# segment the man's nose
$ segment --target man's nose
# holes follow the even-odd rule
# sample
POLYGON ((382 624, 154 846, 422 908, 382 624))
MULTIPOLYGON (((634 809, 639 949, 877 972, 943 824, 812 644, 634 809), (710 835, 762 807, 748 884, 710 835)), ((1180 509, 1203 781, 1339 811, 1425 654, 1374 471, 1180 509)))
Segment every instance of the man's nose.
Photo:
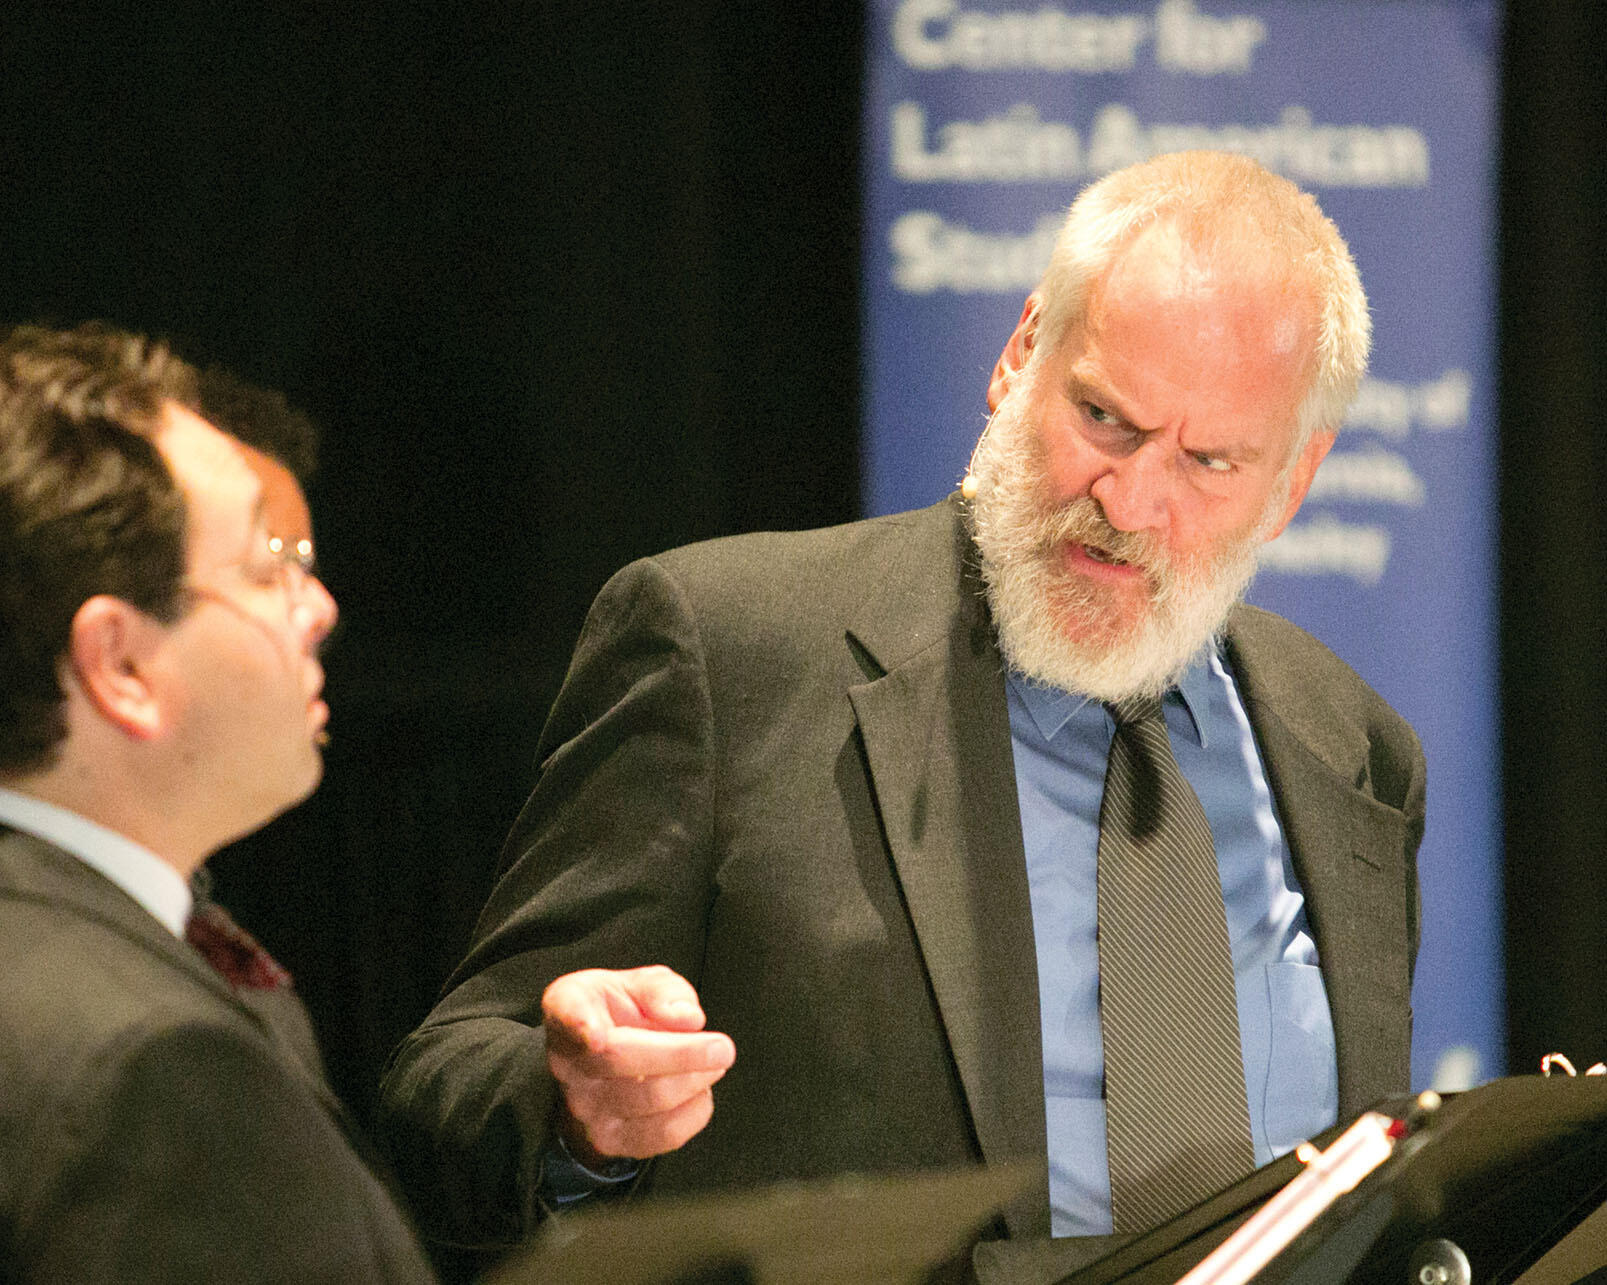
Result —
POLYGON ((315 648, 323 642, 332 631, 338 618, 338 607, 333 597, 318 576, 309 572, 301 588, 300 599, 295 609, 297 625, 306 636, 309 649, 315 648))
POLYGON ((1112 461, 1106 471, 1094 481, 1089 492, 1099 503, 1112 526, 1122 531, 1142 531, 1162 528, 1166 523, 1171 488, 1175 481, 1171 450, 1158 435, 1145 439, 1125 455, 1112 461))

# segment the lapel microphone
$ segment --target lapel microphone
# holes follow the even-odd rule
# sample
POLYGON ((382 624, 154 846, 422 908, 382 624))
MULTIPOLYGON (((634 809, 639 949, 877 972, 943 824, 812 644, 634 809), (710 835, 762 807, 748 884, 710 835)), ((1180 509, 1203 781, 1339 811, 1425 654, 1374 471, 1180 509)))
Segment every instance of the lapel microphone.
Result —
POLYGON ((966 472, 960 484, 960 494, 965 501, 973 501, 979 492, 980 482, 975 473, 976 457, 992 427, 993 418, 991 414, 974 448, 968 464, 966 472))

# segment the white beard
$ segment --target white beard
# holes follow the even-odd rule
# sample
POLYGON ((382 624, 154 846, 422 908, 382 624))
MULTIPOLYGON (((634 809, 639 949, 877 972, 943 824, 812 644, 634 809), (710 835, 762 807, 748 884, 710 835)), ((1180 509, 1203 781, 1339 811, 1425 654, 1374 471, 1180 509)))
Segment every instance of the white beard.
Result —
MULTIPOLYGON (((1268 516, 1248 530, 1232 533, 1203 555, 1181 563, 1149 533, 1120 531, 1108 524, 1097 501, 1087 496, 1057 506, 1045 495, 1045 466, 1028 407, 1030 379, 1021 381, 999 406, 977 450, 971 471, 979 486, 971 508, 972 531, 982 556, 982 571, 1003 657, 1012 668, 1034 681, 1108 702, 1163 694, 1224 627, 1229 611, 1242 597, 1254 575, 1268 516), (1148 587, 1148 602, 1136 622, 1122 620, 1123 599, 1109 587, 1066 569, 1061 554, 1068 543, 1091 544, 1142 570, 1148 587)), ((1280 495, 1274 494, 1266 515, 1281 511, 1280 495)))

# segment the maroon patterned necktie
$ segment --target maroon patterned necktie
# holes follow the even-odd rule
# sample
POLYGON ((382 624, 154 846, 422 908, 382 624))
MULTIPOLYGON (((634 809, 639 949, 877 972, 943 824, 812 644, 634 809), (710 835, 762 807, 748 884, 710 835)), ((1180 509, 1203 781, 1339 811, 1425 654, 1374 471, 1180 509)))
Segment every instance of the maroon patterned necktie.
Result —
POLYGON ((292 984, 291 975, 219 905, 208 900, 197 900, 186 926, 185 937, 230 984, 238 989, 270 990, 288 987, 292 984))

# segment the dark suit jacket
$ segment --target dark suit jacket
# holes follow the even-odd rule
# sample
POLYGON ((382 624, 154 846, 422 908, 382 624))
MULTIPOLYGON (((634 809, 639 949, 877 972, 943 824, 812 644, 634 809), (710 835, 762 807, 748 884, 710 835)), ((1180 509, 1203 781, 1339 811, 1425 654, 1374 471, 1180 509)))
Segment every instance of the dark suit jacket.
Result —
POLYGON ((69 854, 21 833, 0 829, 0 1174, 0 1279, 9 1282, 426 1282, 434 1279, 411 1230, 385 1188, 352 1148, 339 1104, 297 1050, 287 1048, 192 947, 177 939, 123 891, 69 854))
MULTIPOLYGON (((1038 1185, 1006 1214, 1012 1236, 1048 1234, 1047 1161, 1035 955, 1001 662, 957 503, 824 531, 748 536, 689 547, 627 567, 598 596, 542 738, 539 782, 516 825, 470 952, 427 1021, 396 1053, 383 1090, 389 1141, 430 1233, 470 1242, 508 1241, 529 1228, 555 1091, 544 1069, 538 999, 549 980, 574 968, 667 963, 697 985, 711 1026, 734 1038, 738 1060, 716 1089, 713 1123, 649 1174, 653 1190, 680 1192, 855 1171, 886 1172, 1023 1157, 1038 1167, 1038 1185)), ((1415 854, 1423 823, 1423 762, 1408 726, 1324 647, 1286 622, 1247 608, 1236 613, 1227 644, 1303 884, 1334 1014, 1342 1112, 1408 1086, 1410 976, 1416 936, 1415 854)))

